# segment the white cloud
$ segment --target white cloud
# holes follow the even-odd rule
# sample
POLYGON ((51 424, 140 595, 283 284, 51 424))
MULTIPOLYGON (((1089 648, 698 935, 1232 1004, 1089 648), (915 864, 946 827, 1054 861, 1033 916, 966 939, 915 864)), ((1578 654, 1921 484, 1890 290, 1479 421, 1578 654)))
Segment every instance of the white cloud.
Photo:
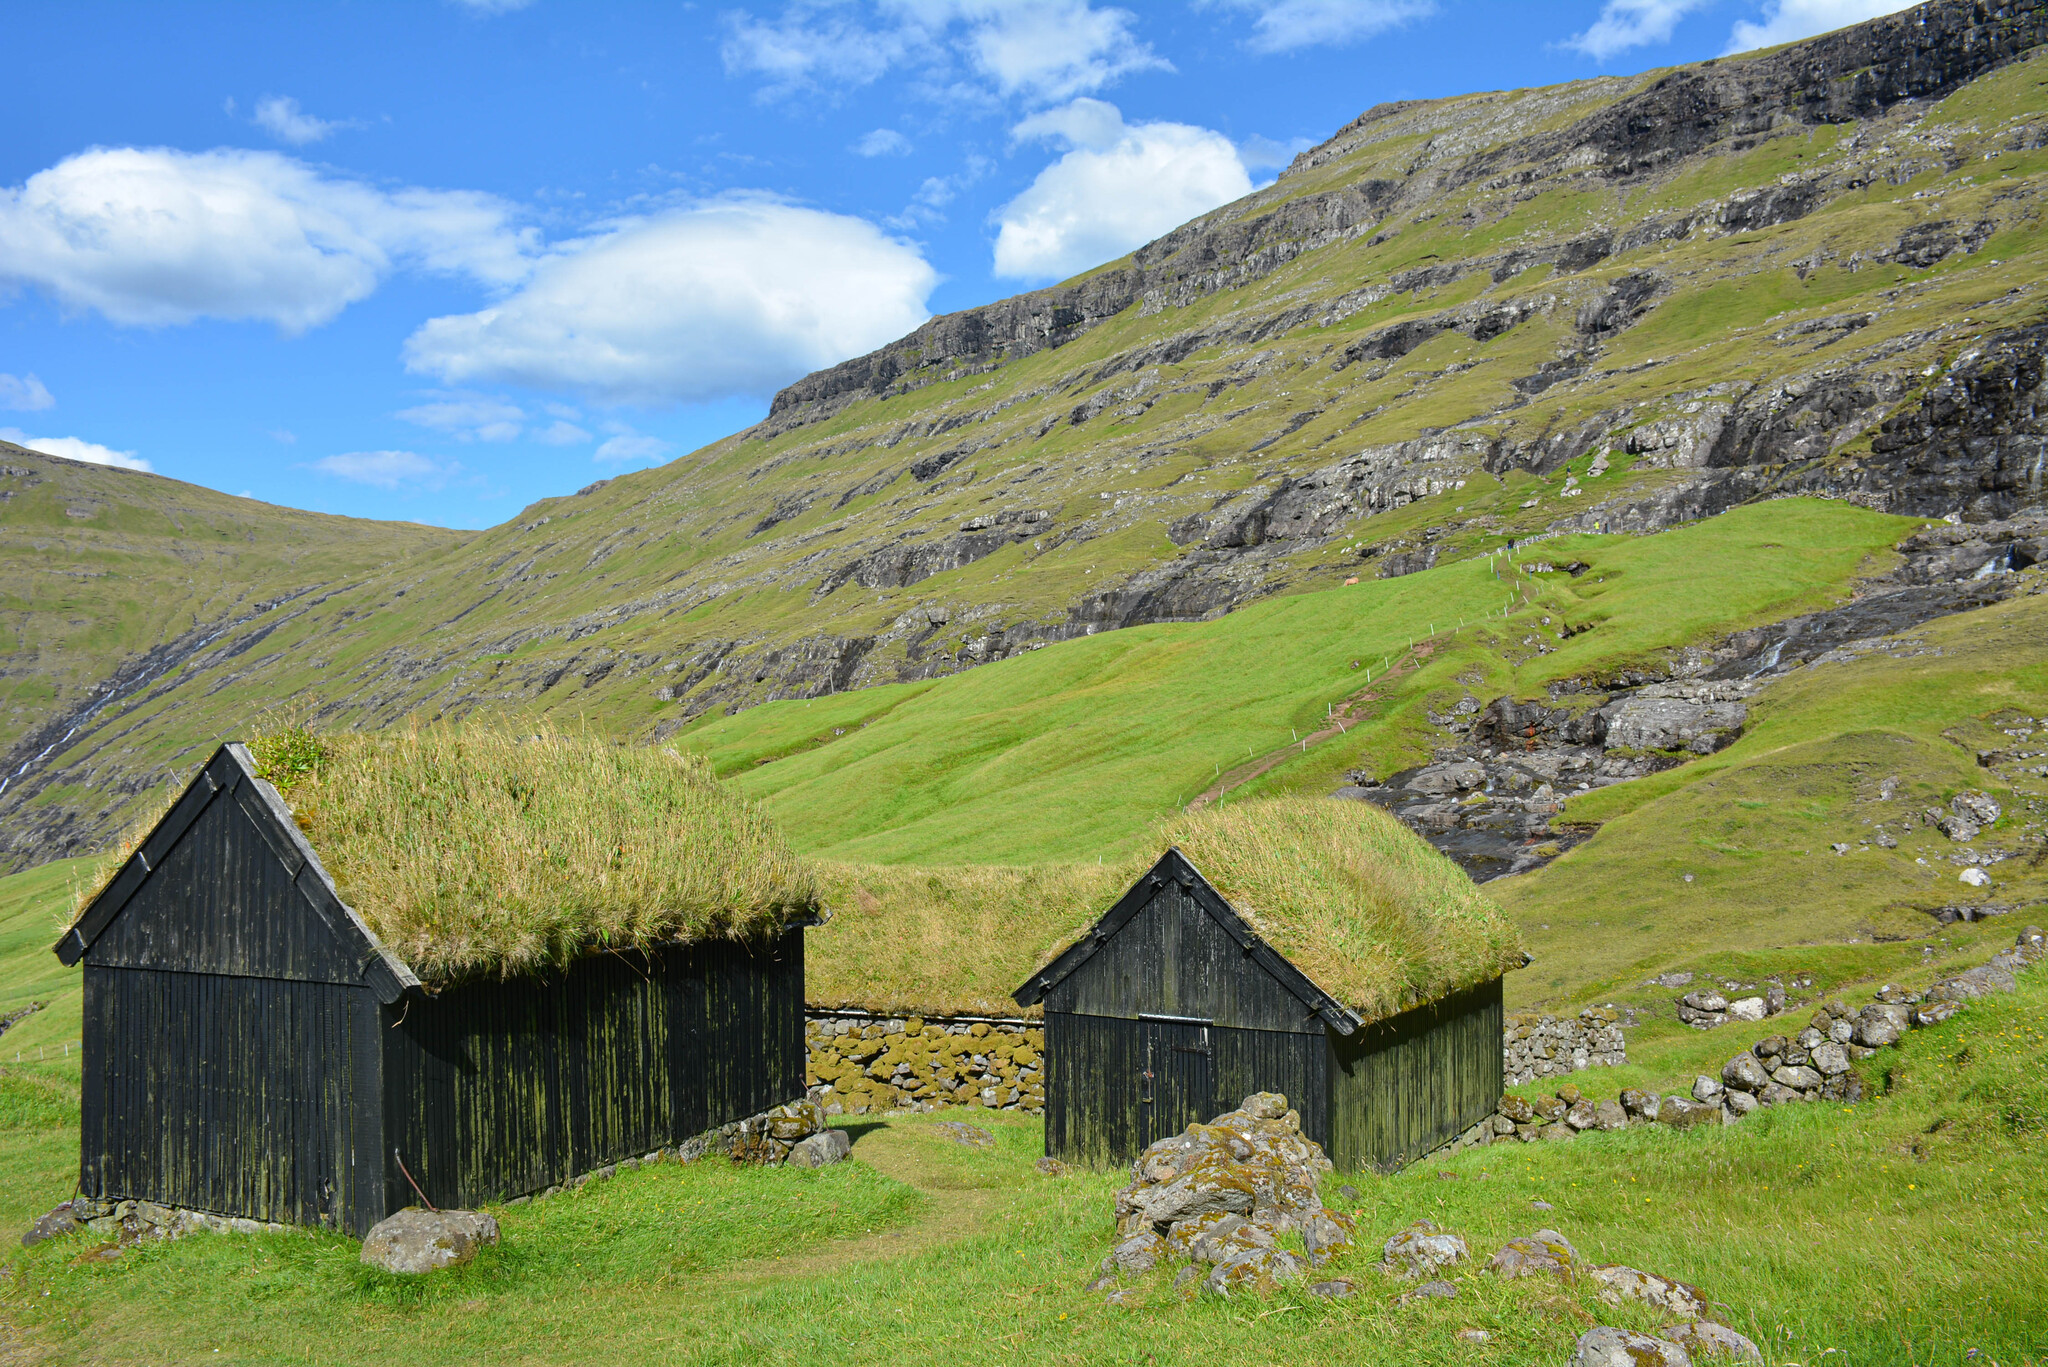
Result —
POLYGON ((605 429, 613 434, 597 448, 593 458, 601 462, 656 461, 672 449, 671 444, 656 437, 638 433, 623 423, 607 423, 605 429))
POLYGON ((567 420, 558 420, 549 426, 534 433, 532 439, 547 445, 572 445, 591 441, 591 433, 567 420))
POLYGON ((440 489, 462 467, 453 463, 444 465, 417 453, 400 450, 379 450, 332 455, 313 462, 312 468, 339 478, 388 490, 410 487, 428 491, 440 489))
POLYGON ((395 416, 414 424, 450 434, 463 441, 503 442, 518 439, 527 416, 519 406, 485 395, 451 393, 432 396, 429 402, 399 411, 395 416))
POLYGON ((43 382, 33 373, 19 377, 6 373, 0 373, 0 407, 20 411, 40 411, 54 406, 55 400, 43 382))
POLYGON ((145 472, 152 471, 149 462, 138 457, 134 451, 118 451, 99 444, 72 437, 33 437, 17 428, 0 428, 0 439, 46 454, 83 462, 145 472))
POLYGON ((661 215, 625 222, 584 242, 570 244, 543 262, 524 287, 501 303, 477 312, 430 319, 406 341, 407 368, 456 384, 501 383, 584 393, 608 402, 695 402, 742 394, 764 395, 802 374, 864 352, 911 330, 929 316, 924 304, 938 277, 916 248, 863 221, 758 197, 732 197, 661 215))
POLYGON ((1126 125, 1116 107, 1099 100, 1083 99, 1022 121, 1012 132, 1019 139, 1044 138, 1068 144, 1071 149, 1040 173, 1031 186, 999 211, 994 271, 1000 276, 1029 279, 1059 278, 1116 258, 1188 220, 1250 192, 1251 180, 1234 144, 1220 133, 1194 126, 1162 122, 1126 125))
POLYGON ((1762 22, 1738 21, 1734 26, 1724 55, 1785 43, 1827 32, 1912 7, 1900 0, 1769 0, 1762 22))
POLYGON ((1584 31, 1564 40, 1562 46, 1602 61, 1629 48, 1668 42, 1681 18, 1703 6, 1708 0, 1606 0, 1598 19, 1584 31))
POLYGON ((486 193, 409 188, 389 190, 331 176, 277 153, 228 149, 194 154, 169 149, 97 148, 66 159, 14 188, 0 189, 0 277, 41 287, 70 307, 97 311, 116 323, 149 326, 184 323, 201 317, 269 321, 290 334, 324 323, 400 267, 467 275, 489 285, 513 284, 530 270, 531 232, 513 227, 513 207, 486 193))
POLYGON ((534 0, 452 0, 460 8, 477 16, 490 17, 520 11, 530 6, 534 0))
POLYGON ((355 120, 326 120, 304 113, 295 98, 266 95, 257 102, 252 122, 280 140, 298 146, 322 140, 339 130, 360 127, 360 122, 355 120))
POLYGON ((1279 53, 1310 46, 1334 46, 1363 40, 1387 29, 1434 13, 1434 0, 1212 0, 1224 7, 1257 14, 1253 36, 1247 45, 1256 52, 1279 53))
POLYGON ((1132 72, 1173 68, 1134 34, 1135 14, 1121 8, 1097 8, 1087 0, 874 0, 862 5, 799 0, 771 22, 740 12, 726 15, 727 35, 721 51, 728 71, 766 76, 765 94, 772 97, 808 87, 866 85, 897 69, 909 69, 933 89, 954 97, 993 94, 1044 104, 1098 89, 1132 72), (971 75, 967 86, 958 81, 962 67, 971 75))
POLYGON ((866 134, 852 145, 850 150, 863 157, 891 156, 908 155, 913 149, 909 140, 893 129, 878 128, 866 134))

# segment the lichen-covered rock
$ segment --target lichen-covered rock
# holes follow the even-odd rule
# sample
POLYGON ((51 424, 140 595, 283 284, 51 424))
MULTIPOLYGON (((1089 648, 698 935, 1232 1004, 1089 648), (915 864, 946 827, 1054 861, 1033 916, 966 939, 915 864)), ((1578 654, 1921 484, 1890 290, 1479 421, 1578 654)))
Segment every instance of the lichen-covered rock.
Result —
POLYGON ((1581 1131, 1596 1128, 1598 1124, 1598 1114, 1596 1104, 1590 1099, 1582 1097, 1570 1104, 1564 1116, 1564 1122, 1575 1130, 1581 1131))
POLYGON ((956 1143, 966 1147, 979 1148, 994 1148, 996 1140, 993 1134, 985 1128, 960 1121, 943 1121, 933 1126, 934 1130, 956 1143))
POLYGON ((20 1241, 22 1246, 29 1247, 39 1243, 74 1231, 82 1226, 74 1211, 72 1203, 67 1201, 50 1212, 38 1218, 27 1232, 22 1235, 20 1241))
POLYGON ((1603 1131, 1613 1131, 1625 1128, 1628 1123, 1628 1115, 1623 1106, 1616 1100, 1604 1099, 1595 1104, 1595 1114, 1596 1128, 1603 1131))
POLYGON ((1709 1105, 1677 1096, 1668 1096, 1663 1099, 1656 1117, 1660 1124, 1682 1130, 1720 1121, 1721 1110, 1718 1104, 1709 1105))
POLYGON ((1354 1223, 1350 1216, 1322 1208, 1298 1219, 1298 1227, 1312 1264, 1319 1267, 1331 1262, 1353 1245, 1354 1223))
POLYGON ((1470 1255, 1468 1245, 1459 1235, 1440 1231, 1431 1221, 1421 1220, 1386 1240, 1382 1248, 1382 1264, 1389 1273, 1411 1277, 1426 1276, 1463 1261, 1470 1255))
POLYGON ((1586 1274, 1597 1285, 1602 1299, 1615 1304, 1628 1300, 1640 1301, 1690 1321, 1709 1314, 1709 1306, 1703 1294, 1690 1285, 1621 1265, 1588 1267, 1586 1274))
POLYGON ((1623 1089, 1620 1095, 1620 1103, 1629 1114, 1643 1118, 1653 1120, 1657 1117, 1661 1102, 1659 1095, 1633 1088, 1623 1089))
POLYGON ((1511 1278, 1542 1275, 1550 1275, 1566 1281, 1574 1280, 1578 1274, 1580 1259, 1577 1250, 1556 1230, 1542 1229, 1531 1235, 1511 1239, 1488 1261, 1487 1270, 1501 1276, 1511 1278))
POLYGON ((1203 1282, 1208 1290, 1225 1297, 1247 1291, 1270 1296, 1283 1283, 1301 1279, 1304 1263, 1288 1251, 1275 1247, 1262 1247, 1244 1251, 1216 1264, 1203 1282))
POLYGON ((409 1207, 381 1221, 370 1230, 363 1243, 359 1259, 364 1263, 398 1274, 418 1274, 470 1262, 482 1246, 498 1244, 500 1235, 497 1221, 489 1214, 458 1210, 434 1212, 409 1207))
POLYGON ((1770 1079, 1764 1066, 1753 1053, 1745 1052, 1729 1060, 1722 1069, 1721 1078, 1726 1088, 1752 1093, 1760 1092, 1770 1079))
POLYGON ((1744 1335, 1717 1322, 1703 1319, 1670 1327, 1663 1331, 1663 1337, 1685 1348, 1695 1363, 1719 1360, 1761 1364, 1764 1359, 1758 1346, 1744 1335))
POLYGON ((801 1168, 818 1168, 842 1161, 850 1151, 851 1139, 845 1130, 828 1128, 792 1144, 786 1161, 789 1166, 801 1168))
POLYGON ((1101 1263, 1102 1270, 1106 1272, 1120 1271, 1140 1274, 1149 1272, 1169 1254, 1167 1241, 1154 1231, 1147 1230, 1125 1238, 1115 1245, 1101 1263))
POLYGON ((1784 1066, 1772 1071, 1772 1081, 1778 1085, 1802 1092, 1817 1091, 1824 1080, 1820 1073, 1807 1066, 1784 1066))
POLYGON ((1691 1359, 1685 1349, 1669 1340, 1623 1329, 1601 1326, 1588 1331, 1577 1340, 1571 1367, 1691 1367, 1691 1359))
POLYGON ((1829 1040, 1815 1046, 1811 1054, 1811 1065, 1815 1071, 1830 1078, 1847 1072, 1851 1066, 1846 1048, 1842 1045, 1829 1040))

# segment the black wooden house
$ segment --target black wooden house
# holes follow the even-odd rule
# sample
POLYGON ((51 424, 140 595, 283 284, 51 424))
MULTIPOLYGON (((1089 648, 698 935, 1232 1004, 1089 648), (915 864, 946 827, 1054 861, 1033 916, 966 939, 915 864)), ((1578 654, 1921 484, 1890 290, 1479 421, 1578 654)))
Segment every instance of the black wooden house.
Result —
POLYGON ((261 1220, 323 1225, 357 1233, 422 1197, 440 1207, 465 1207, 533 1192, 608 1163, 648 1153, 803 1094, 803 929, 793 924, 765 943, 718 939, 583 957, 548 975, 473 979, 431 991, 342 899, 307 836, 242 745, 222 746, 56 947, 65 964, 84 963, 81 1192, 104 1199, 134 1198, 261 1220))
POLYGON ((1063 1160, 1096 1166, 1128 1161, 1152 1143, 1222 1113, 1255 1091, 1282 1092, 1299 1113, 1303 1129, 1342 1170, 1399 1167, 1445 1144, 1493 1111, 1502 1092, 1503 981, 1496 971, 1484 980, 1382 1018, 1369 1018, 1326 991, 1258 934, 1179 849, 1170 849, 1098 921, 1015 992, 1019 1005, 1043 1004, 1046 1024, 1046 1152, 1063 1160))

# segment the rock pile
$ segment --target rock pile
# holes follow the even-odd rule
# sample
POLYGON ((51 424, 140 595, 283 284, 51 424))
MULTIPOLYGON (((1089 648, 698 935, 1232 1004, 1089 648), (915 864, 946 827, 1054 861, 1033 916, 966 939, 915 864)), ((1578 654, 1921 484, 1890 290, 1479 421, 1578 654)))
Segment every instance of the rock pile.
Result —
POLYGON ((79 1196, 60 1205, 37 1220, 21 1238, 22 1246, 31 1246, 51 1238, 82 1230, 107 1244, 102 1256, 119 1256, 119 1251, 137 1244, 164 1239, 178 1239, 194 1233, 282 1233, 289 1226, 168 1206, 141 1200, 105 1201, 79 1196))
POLYGON ((1586 1130, 1612 1130, 1655 1123, 1678 1129, 1735 1122, 1760 1107, 1796 1102, 1861 1100, 1864 1088, 1852 1065, 1901 1039, 1908 1030, 1949 1019, 1967 1001, 1991 991, 2014 991, 2016 970, 2048 957, 2048 932, 2028 926, 2013 946, 1979 967, 1945 978, 1923 995, 1884 985, 1869 1004, 1855 1010, 1839 999, 1821 1004, 1797 1035, 1773 1034, 1725 1062, 1718 1076, 1700 1075, 1686 1088, 1668 1095, 1631 1088, 1622 1091, 1617 1101, 1593 1101, 1569 1083, 1551 1096, 1532 1099, 1504 1094, 1494 1115, 1461 1135, 1449 1149, 1508 1140, 1569 1139, 1586 1130))
POLYGON ((1202 1288, 1226 1296, 1242 1291, 1268 1292, 1326 1263, 1352 1244, 1351 1219, 1322 1206, 1317 1181, 1333 1167, 1319 1145, 1301 1134, 1299 1116, 1278 1093, 1258 1093, 1244 1099, 1239 1108, 1151 1145, 1132 1165, 1132 1182, 1115 1196, 1117 1242, 1101 1265, 1104 1275, 1091 1289, 1113 1289, 1119 1273, 1144 1274, 1165 1263, 1183 1263, 1174 1281, 1175 1289, 1202 1288), (1281 1245, 1284 1235, 1301 1250, 1281 1245))
POLYGON ((1503 1039, 1504 1079, 1508 1085, 1518 1085, 1543 1077, 1567 1074, 1596 1066, 1619 1066, 1626 1063, 1626 1042, 1615 1009, 1604 1007, 1588 1007, 1573 1018, 1549 1015, 1512 1017, 1505 1023, 1503 1039))
POLYGON ((1767 981, 1761 994, 1731 999, 1715 988, 1701 988, 1680 998, 1677 1007, 1679 1018, 1691 1027, 1704 1030, 1716 1028, 1731 1021, 1758 1022, 1779 1014, 1785 1009, 1786 997, 1783 985, 1767 981))
POLYGON ((851 1013, 819 1013, 807 1022, 807 1081, 826 1114, 859 1114, 892 1110, 935 1110, 948 1104, 1042 1113, 1044 1098, 1042 1024, 1026 1021, 942 1020, 913 1017, 873 1017, 851 1013))

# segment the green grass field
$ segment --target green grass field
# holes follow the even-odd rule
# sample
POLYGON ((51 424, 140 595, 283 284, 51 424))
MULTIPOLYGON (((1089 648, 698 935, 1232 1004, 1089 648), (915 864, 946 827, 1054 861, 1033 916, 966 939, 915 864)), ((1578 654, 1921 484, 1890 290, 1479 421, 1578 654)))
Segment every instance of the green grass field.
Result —
POLYGON ((1708 636, 1826 606, 1847 595, 1855 579, 1890 563, 1890 547, 1915 523, 1814 500, 1780 500, 1651 537, 1574 537, 1529 548, 1503 560, 1470 559, 1414 575, 1268 600, 1206 624, 1145 626, 1077 640, 929 683, 765 705, 683 731, 675 743, 703 753, 779 818, 801 850, 833 858, 895 863, 1016 863, 1118 856, 1139 843, 1148 824, 1210 787, 1221 773, 1325 727, 1328 709, 1364 692, 1374 694, 1357 732, 1323 742, 1260 781, 1262 791, 1311 791, 1359 762, 1385 767, 1421 761, 1418 720, 1432 699, 1461 691, 1530 693, 1552 679, 1640 662, 1708 636), (1584 577, 1520 575, 1516 561, 1590 561, 1584 577), (1592 628, 1561 645, 1545 616, 1592 628), (1556 648, 1543 656, 1521 643, 1538 632, 1556 648), (1406 658, 1414 665, 1380 685, 1383 669, 1406 658))

